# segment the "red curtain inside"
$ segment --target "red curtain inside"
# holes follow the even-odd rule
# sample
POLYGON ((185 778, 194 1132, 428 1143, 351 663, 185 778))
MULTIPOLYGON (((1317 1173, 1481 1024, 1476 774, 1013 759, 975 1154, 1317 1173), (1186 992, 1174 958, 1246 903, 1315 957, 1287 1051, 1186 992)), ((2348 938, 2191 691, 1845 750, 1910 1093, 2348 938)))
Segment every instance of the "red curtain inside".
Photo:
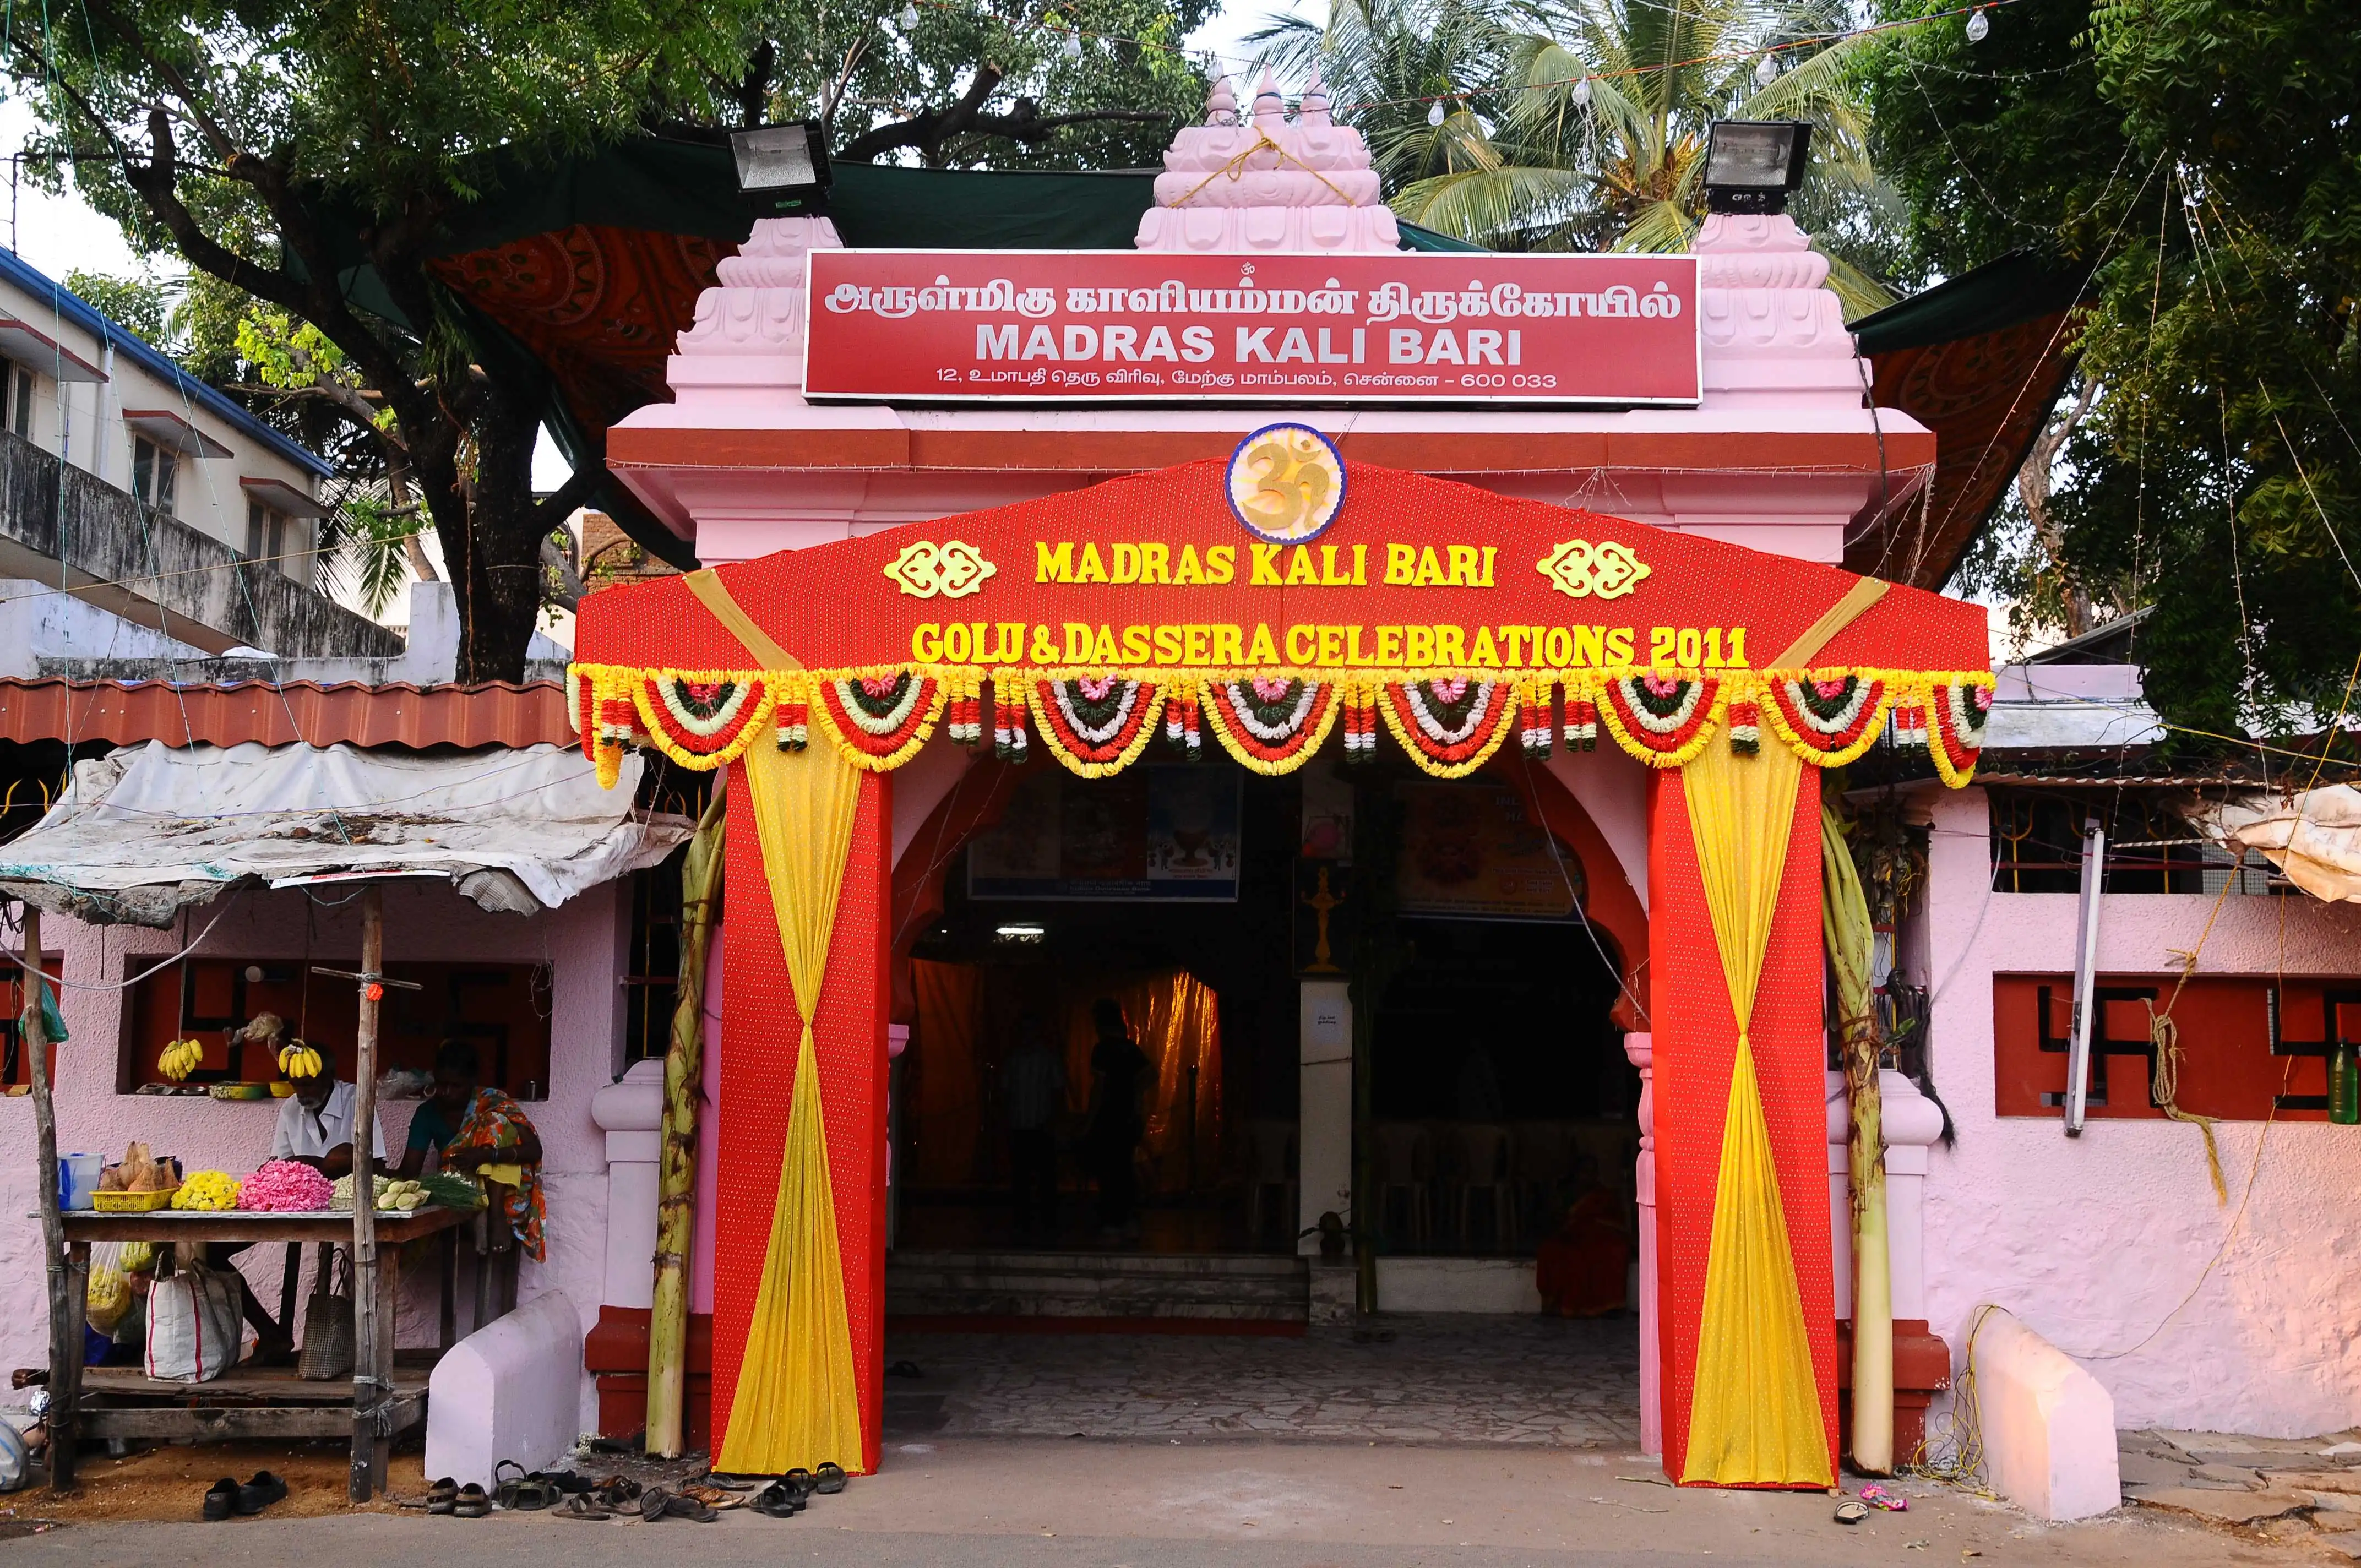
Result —
POLYGON ((1213 1182, 1220 1171, 1223 1128, 1221 1036, 1217 993, 1186 971, 1059 971, 1043 969, 941 963, 920 959, 910 964, 917 1003, 905 1087, 913 1142, 912 1186, 939 1189, 999 1185, 1007 1175, 1001 1069, 1027 1017, 1038 1018, 1064 1053, 1067 1080, 1066 1111, 1059 1128, 1063 1143, 1080 1135, 1088 1103, 1094 1001, 1110 996, 1123 1007, 1132 1036, 1155 1067, 1154 1089, 1148 1098, 1144 1184, 1152 1192, 1179 1192, 1213 1182))

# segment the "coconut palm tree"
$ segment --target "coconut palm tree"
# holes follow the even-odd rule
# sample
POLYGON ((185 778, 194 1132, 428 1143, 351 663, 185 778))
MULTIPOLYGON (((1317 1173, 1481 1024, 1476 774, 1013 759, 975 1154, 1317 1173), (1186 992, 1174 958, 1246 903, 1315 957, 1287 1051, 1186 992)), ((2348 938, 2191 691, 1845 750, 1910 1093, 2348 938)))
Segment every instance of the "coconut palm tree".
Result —
MULTIPOLYGON (((1847 27, 1844 0, 1333 0, 1325 26, 1278 16, 1252 40, 1280 68, 1324 76, 1338 111, 1367 136, 1393 206, 1402 218, 1499 249, 1686 249, 1703 217, 1702 170, 1708 125, 1717 118, 1807 119, 1816 126, 1806 206, 1875 208, 1881 191, 1865 152, 1866 123, 1852 66, 1866 39, 1837 38, 1847 27)), ((1830 281, 1853 314, 1890 302, 1891 295, 1865 270, 1832 254, 1830 281)))

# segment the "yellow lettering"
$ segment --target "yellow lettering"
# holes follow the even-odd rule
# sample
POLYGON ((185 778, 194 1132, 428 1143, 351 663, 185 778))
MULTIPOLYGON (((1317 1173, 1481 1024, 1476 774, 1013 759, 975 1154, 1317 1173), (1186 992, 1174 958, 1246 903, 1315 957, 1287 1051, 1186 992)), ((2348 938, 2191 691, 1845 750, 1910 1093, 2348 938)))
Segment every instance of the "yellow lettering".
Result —
MULTIPOLYGON (((1413 625, 1405 628, 1406 652, 1406 662, 1411 668, 1423 669, 1433 664, 1434 652, 1434 628, 1425 625, 1413 625)), ((1426 553, 1432 560, 1431 550, 1426 553)))
POLYGON ((1352 582, 1354 586, 1367 586, 1367 544, 1357 543, 1353 546, 1354 561, 1352 582))
POLYGON ((1388 548, 1388 562, 1384 581, 1387 586, 1411 586, 1414 580, 1416 559, 1413 546, 1400 543, 1389 543, 1388 548))
POLYGON ((1632 660, 1634 649, 1634 634, 1632 629, 1626 627, 1614 627, 1608 630, 1606 634, 1607 662, 1613 664, 1629 664, 1632 660))
POLYGON ((1184 638, 1183 663, 1192 666, 1201 666, 1208 663, 1210 627, 1202 624, 1191 624, 1183 627, 1184 638))
POLYGON ((1109 583, 1109 576, 1094 543, 1084 543, 1075 575, 1071 580, 1076 584, 1109 583))
POLYGON ((1091 659, 1093 645, 1093 628, 1085 623, 1070 623, 1063 626, 1064 638, 1063 659, 1068 665, 1082 664, 1091 659))
POLYGON ((1212 627, 1213 660, 1216 664, 1235 666, 1243 663, 1242 647, 1242 629, 1235 624, 1218 624, 1212 627))
POLYGON ((1701 634, 1696 627, 1680 628, 1675 643, 1675 662, 1682 669, 1695 670, 1700 666, 1703 655, 1701 634))
POLYGON ((941 656, 940 629, 938 623, 921 623, 913 630, 911 644, 912 657, 920 663, 936 663, 941 656))
POLYGON ((1404 628, 1382 625, 1378 628, 1378 650, 1377 663, 1387 666, 1399 666, 1401 662, 1404 628))
POLYGON ((1501 640, 1507 650, 1506 663, 1510 665, 1521 665, 1527 662, 1525 649, 1530 637, 1528 629, 1521 626, 1503 626, 1501 630, 1501 640))
POLYGON ((1155 663, 1164 665, 1177 664, 1180 660, 1182 652, 1182 635, 1180 628, 1169 625, 1159 625, 1154 629, 1153 641, 1155 663))
POLYGON ((999 634, 994 650, 988 657, 983 653, 979 639, 978 662, 1014 663, 1023 657, 1027 622, 1005 622, 997 624, 999 634))
POLYGON ((1193 545, 1183 544, 1172 578, 1174 586, 1197 586, 1205 583, 1204 572, 1193 545))
POLYGON ((1571 664, 1573 653, 1573 640, 1571 631, 1565 626, 1550 628, 1546 633, 1544 656, 1551 667, 1565 667, 1571 664))
POLYGON ((1112 667, 1120 661, 1117 647, 1111 627, 1102 623, 1091 646, 1090 659, 1093 663, 1103 668, 1112 667))
POLYGON ((1170 582, 1169 561, 1170 553, 1168 545, 1158 542, 1140 544, 1140 567, 1139 581, 1143 584, 1166 584, 1170 582))
POLYGON ((1279 663, 1279 655, 1270 630, 1267 624, 1257 623, 1247 651, 1246 663, 1258 667, 1279 663))
POLYGON ((1573 629, 1573 664, 1588 667, 1596 667, 1605 663, 1603 645, 1604 628, 1597 626, 1583 626, 1573 629))
POLYGON ((1235 548, 1229 545, 1214 545, 1209 547, 1205 554, 1206 580, 1210 586, 1225 586, 1234 579, 1235 567, 1235 548))
POLYGON ((1660 669, 1669 667, 1673 661, 1675 641, 1675 631, 1672 627, 1658 626, 1651 629, 1651 640, 1648 662, 1651 666, 1660 669))
POLYGON ((974 649, 972 632, 966 623, 951 623, 939 641, 943 662, 954 663, 969 663, 974 649))
POLYGON ((1316 629, 1308 625, 1297 624, 1289 626, 1286 635, 1286 642, 1289 663, 1299 667, 1311 665, 1314 661, 1316 629))
POLYGON ((1340 570, 1336 545, 1322 545, 1322 564, 1321 585, 1329 587, 1352 585, 1350 571, 1340 570))
POLYGON ((1748 666, 1748 660, 1745 649, 1746 627, 1732 627, 1730 633, 1730 643, 1728 665, 1733 668, 1744 668, 1748 666))
POLYGON ((1280 545, 1257 543, 1249 546, 1251 560, 1250 586, 1285 586, 1277 569, 1277 565, 1280 545))
POLYGON ((1068 583, 1071 580, 1073 546, 1071 542, 1060 542, 1053 546, 1048 542, 1037 541, 1037 582, 1068 583))
POLYGON ((1125 628, 1122 634, 1123 645, 1122 657, 1127 663, 1139 664, 1147 662, 1149 652, 1149 640, 1148 628, 1143 625, 1129 625, 1125 628))
POLYGON ((1355 665, 1366 664, 1369 660, 1361 648, 1361 635, 1363 629, 1361 625, 1356 624, 1345 628, 1348 635, 1346 663, 1355 665))
POLYGON ((1448 566, 1447 582, 1449 586, 1480 586, 1480 569, 1478 550, 1473 546, 1454 544, 1447 547, 1448 566))
POLYGON ((1458 667, 1464 661, 1463 629, 1455 624, 1435 626, 1435 658, 1438 664, 1448 667, 1458 667))
POLYGON ((1317 628, 1318 639, 1318 662, 1324 666, 1333 666, 1342 662, 1344 651, 1344 627, 1333 625, 1323 625, 1317 628))
POLYGON ((1130 585, 1139 581, 1141 565, 1140 548, 1137 543, 1117 543, 1112 546, 1113 563, 1112 582, 1116 585, 1130 585))
POLYGON ((1485 546, 1483 550, 1482 576, 1478 586, 1489 588, 1495 586, 1494 572, 1498 546, 1485 546))
POLYGON ((1499 667, 1502 662, 1488 626, 1478 626, 1475 642, 1468 654, 1469 663, 1488 669, 1499 667))
POLYGON ((1054 664, 1058 660, 1058 649, 1051 634, 1052 629, 1046 623, 1038 623, 1033 626, 1030 662, 1038 665, 1054 664))
POLYGON ((1420 549, 1413 587, 1445 586, 1447 580, 1433 546, 1424 546, 1420 549))
POLYGON ((1309 546, 1297 546, 1289 553, 1289 562, 1285 580, 1286 586, 1319 586, 1321 580, 1309 546))

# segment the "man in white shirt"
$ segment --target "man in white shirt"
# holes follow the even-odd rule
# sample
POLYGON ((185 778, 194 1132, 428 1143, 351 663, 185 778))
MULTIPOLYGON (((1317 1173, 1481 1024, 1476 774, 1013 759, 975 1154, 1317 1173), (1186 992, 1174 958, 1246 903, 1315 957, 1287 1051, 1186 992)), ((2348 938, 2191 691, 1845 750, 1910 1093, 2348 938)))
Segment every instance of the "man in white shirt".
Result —
MULTIPOLYGON (((335 1080, 335 1056, 325 1047, 314 1047, 321 1058, 321 1069, 315 1076, 293 1079, 293 1092, 280 1103, 269 1158, 310 1164, 332 1179, 350 1174, 353 1159, 352 1140, 357 1095, 354 1084, 335 1080)), ((372 1146, 376 1171, 386 1172, 386 1148, 380 1124, 373 1128, 372 1146)))

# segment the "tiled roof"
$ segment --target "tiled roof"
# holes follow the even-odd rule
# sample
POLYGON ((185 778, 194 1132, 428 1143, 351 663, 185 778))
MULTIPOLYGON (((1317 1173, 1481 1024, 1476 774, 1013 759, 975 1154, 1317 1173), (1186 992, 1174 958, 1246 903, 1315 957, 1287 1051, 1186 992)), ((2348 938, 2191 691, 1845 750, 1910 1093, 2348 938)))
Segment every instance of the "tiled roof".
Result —
POLYGON ((160 740, 170 744, 330 744, 419 749, 441 745, 472 748, 575 743, 560 683, 437 685, 244 682, 217 685, 0 679, 0 740, 103 740, 120 745, 160 740))

